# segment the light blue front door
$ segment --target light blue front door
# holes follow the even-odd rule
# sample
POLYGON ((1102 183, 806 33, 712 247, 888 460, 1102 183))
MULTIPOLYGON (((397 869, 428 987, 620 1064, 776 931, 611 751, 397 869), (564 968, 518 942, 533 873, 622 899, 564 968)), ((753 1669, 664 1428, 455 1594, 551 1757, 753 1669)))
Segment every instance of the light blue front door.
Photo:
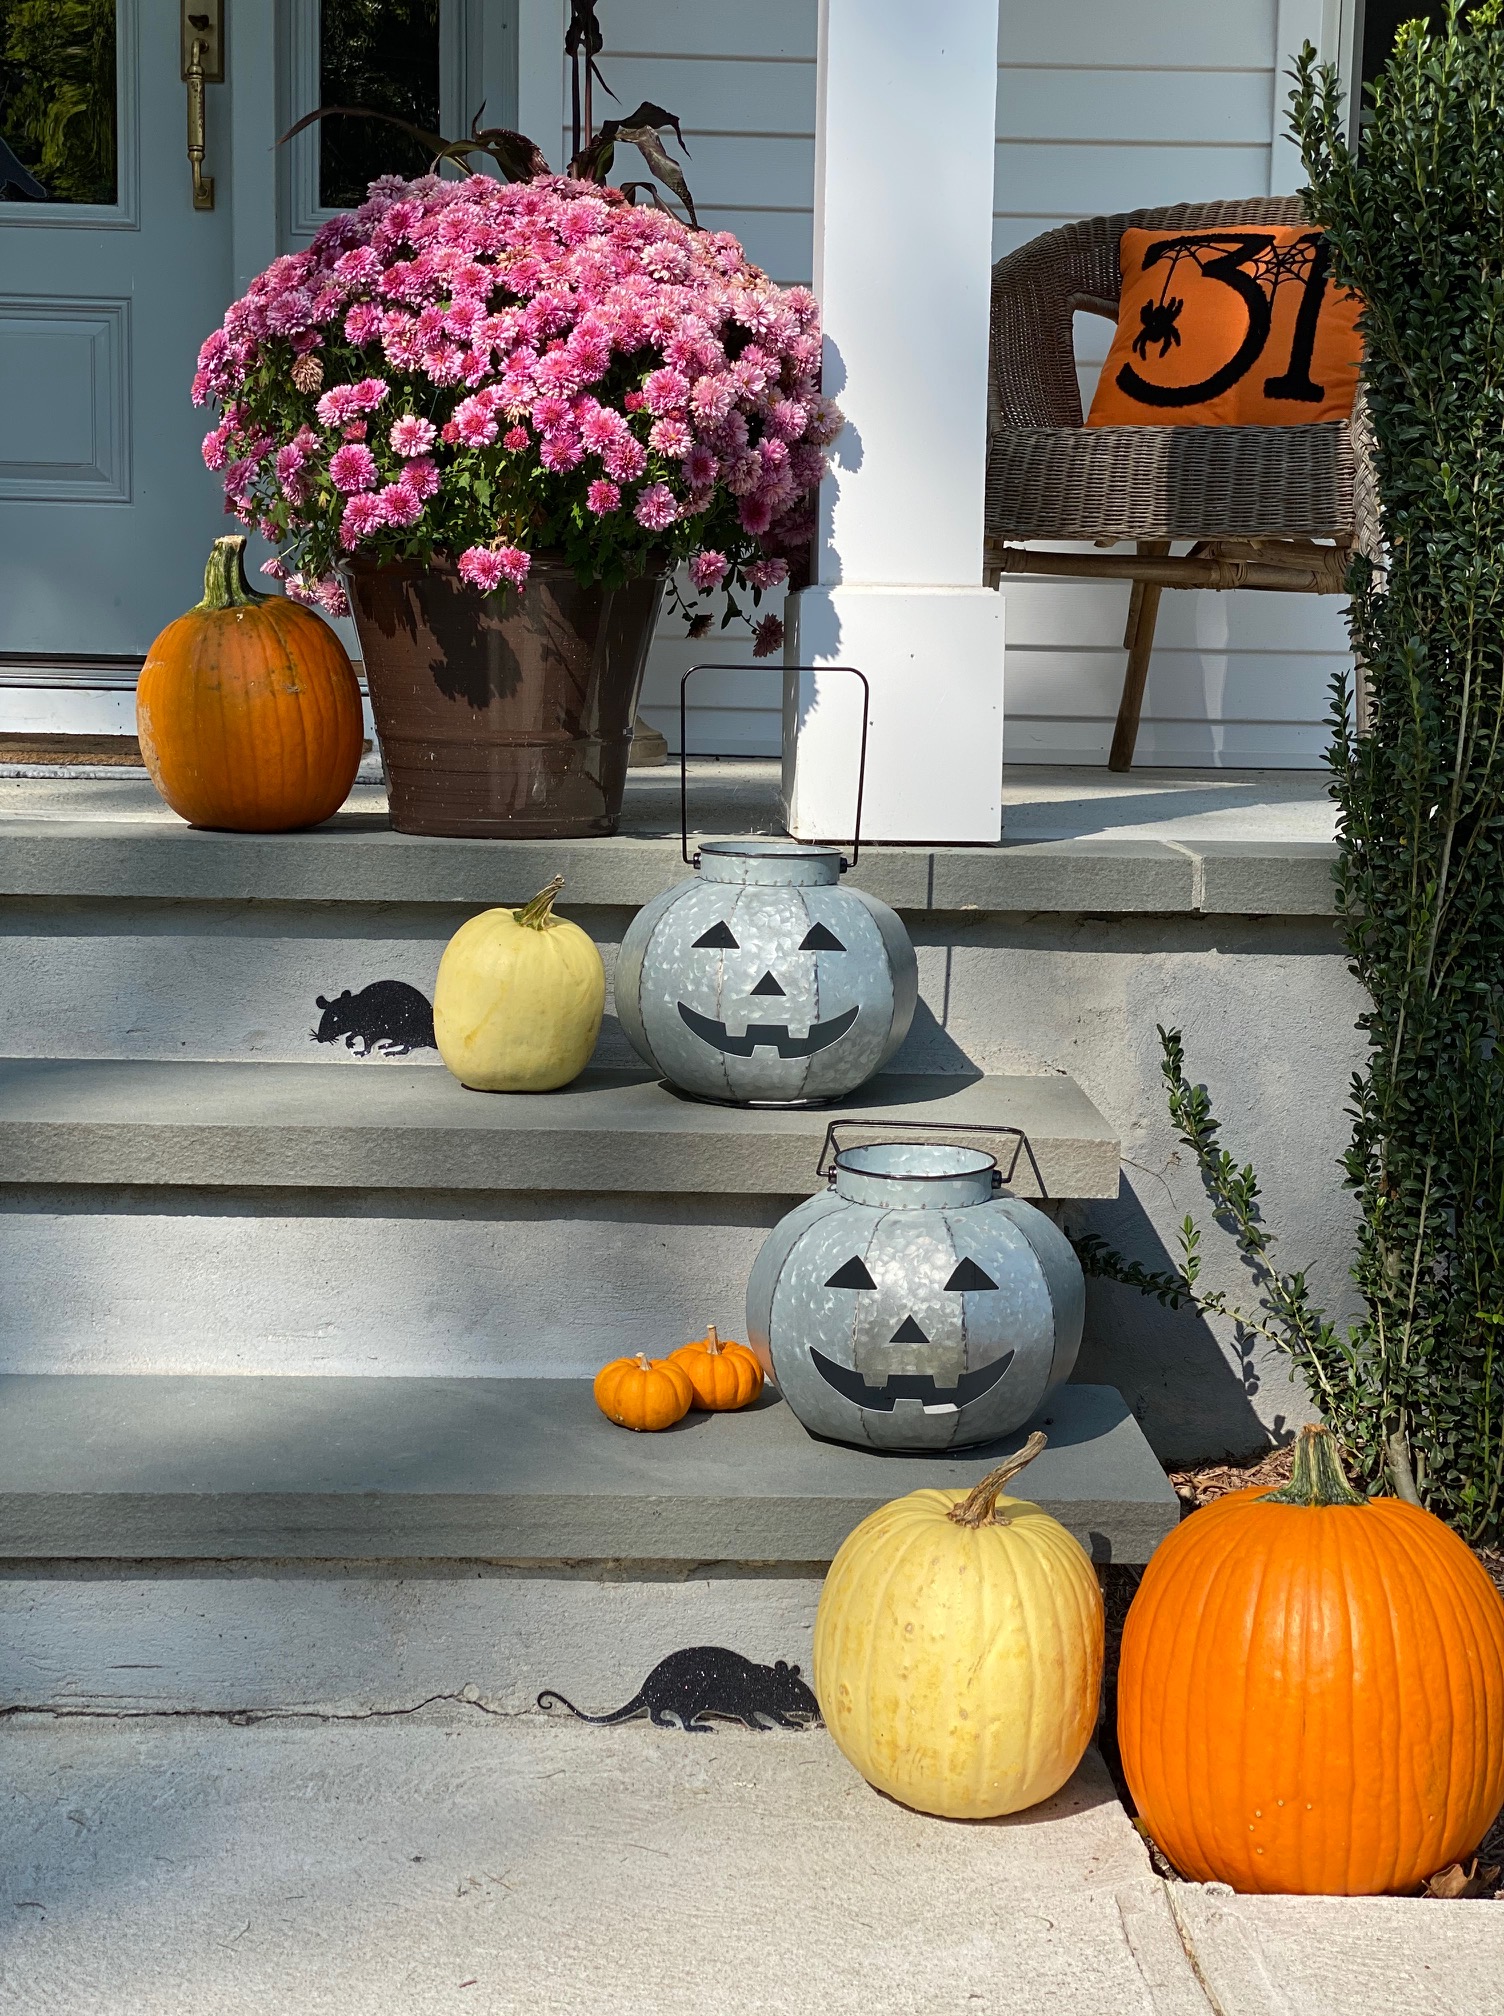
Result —
POLYGON ((10 185, 0 203, 0 670, 55 669, 61 674, 138 660, 161 626, 198 598, 206 547, 223 528, 222 499, 198 452, 205 423, 188 396, 198 344, 224 313, 231 275, 225 87, 207 86, 208 168, 218 182, 214 210, 194 209, 177 0, 73 0, 69 5, 0 0, 0 133, 7 137, 10 185), (35 162, 52 201, 28 200, 13 163, 35 162))

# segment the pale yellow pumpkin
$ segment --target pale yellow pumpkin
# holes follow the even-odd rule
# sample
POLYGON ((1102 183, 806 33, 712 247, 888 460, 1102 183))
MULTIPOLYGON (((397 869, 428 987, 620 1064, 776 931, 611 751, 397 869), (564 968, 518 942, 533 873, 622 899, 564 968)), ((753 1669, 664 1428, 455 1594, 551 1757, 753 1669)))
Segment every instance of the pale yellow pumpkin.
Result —
POLYGON ((521 909, 494 908, 467 921, 453 936, 440 961, 433 1006, 435 1039, 444 1063, 467 1087, 489 1091, 543 1091, 563 1086, 578 1076, 590 1059, 599 1033, 605 1000, 605 975, 599 951, 580 927, 551 913, 564 879, 558 877, 521 909))
POLYGON ((1066 1529, 1034 1504, 1000 1495, 1004 1484, 1042 1449, 1046 1438, 1036 1432, 1026 1447, 968 1493, 927 1488, 890 1503, 862 1521, 837 1552, 822 1593, 815 1629, 813 1684, 823 1717, 840 1750, 873 1786, 912 1807, 949 1818, 981 1819, 1019 1811, 1050 1797, 1075 1771, 1096 1726, 1103 1657, 1103 1605, 1095 1573, 1083 1548, 1066 1529))

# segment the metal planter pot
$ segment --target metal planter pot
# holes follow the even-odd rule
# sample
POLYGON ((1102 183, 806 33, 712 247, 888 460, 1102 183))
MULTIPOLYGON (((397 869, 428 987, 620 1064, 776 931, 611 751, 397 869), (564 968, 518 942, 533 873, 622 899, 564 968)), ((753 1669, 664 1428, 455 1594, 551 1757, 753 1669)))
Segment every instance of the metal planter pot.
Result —
POLYGON ((605 836, 617 830, 638 696, 664 587, 662 577, 644 578, 617 589, 581 587, 571 568, 535 560, 525 593, 482 593, 461 580, 452 562, 351 563, 345 574, 388 780, 392 823, 402 833, 467 837, 530 838, 605 836))

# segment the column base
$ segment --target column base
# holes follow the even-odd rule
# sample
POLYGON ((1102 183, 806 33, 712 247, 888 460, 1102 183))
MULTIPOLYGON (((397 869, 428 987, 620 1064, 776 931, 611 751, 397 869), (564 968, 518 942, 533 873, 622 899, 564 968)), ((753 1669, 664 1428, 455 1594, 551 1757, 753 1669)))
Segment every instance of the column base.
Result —
MULTIPOLYGON (((1003 724, 1003 597, 983 587, 833 587, 807 588, 787 600, 786 665, 855 666, 869 681, 868 749, 862 825, 863 840, 917 844, 995 843, 1000 837, 1003 724)), ((786 830, 798 840, 851 840, 854 820, 861 734, 861 685, 846 673, 789 670, 784 679, 783 808, 786 830)))

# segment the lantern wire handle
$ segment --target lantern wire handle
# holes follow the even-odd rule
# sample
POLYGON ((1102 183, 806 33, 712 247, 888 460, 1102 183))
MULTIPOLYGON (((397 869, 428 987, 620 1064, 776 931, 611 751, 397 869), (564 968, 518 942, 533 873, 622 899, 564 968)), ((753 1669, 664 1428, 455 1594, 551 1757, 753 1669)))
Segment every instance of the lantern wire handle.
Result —
MULTIPOLYGON (((872 1130, 878 1139, 859 1145, 878 1146, 892 1131, 921 1132, 938 1145, 948 1145, 945 1136, 964 1133, 1014 1137, 1015 1145, 1007 1170, 993 1169, 993 1188, 1011 1184, 1021 1155, 1026 1156, 1041 1201, 1052 1201, 1028 1135, 1018 1127, 999 1124, 896 1120, 845 1116, 829 1121, 816 1166, 816 1174, 834 1181, 836 1165, 843 1151, 836 1134, 841 1127, 862 1127, 872 1130)), ((918 1172, 904 1176, 906 1181, 943 1180, 918 1172)))
POLYGON ((857 667, 845 665, 798 665, 774 667, 749 667, 744 663, 728 661, 705 661, 691 666, 681 678, 679 703, 681 848, 682 860, 698 869, 700 862, 699 852, 691 857, 688 845, 687 788, 687 685, 695 674, 708 670, 736 671, 763 670, 786 672, 847 672, 860 681, 863 689, 863 705, 855 812, 850 863, 842 858, 841 867, 843 873, 859 859, 862 812, 864 799, 870 708, 870 681, 857 667))

